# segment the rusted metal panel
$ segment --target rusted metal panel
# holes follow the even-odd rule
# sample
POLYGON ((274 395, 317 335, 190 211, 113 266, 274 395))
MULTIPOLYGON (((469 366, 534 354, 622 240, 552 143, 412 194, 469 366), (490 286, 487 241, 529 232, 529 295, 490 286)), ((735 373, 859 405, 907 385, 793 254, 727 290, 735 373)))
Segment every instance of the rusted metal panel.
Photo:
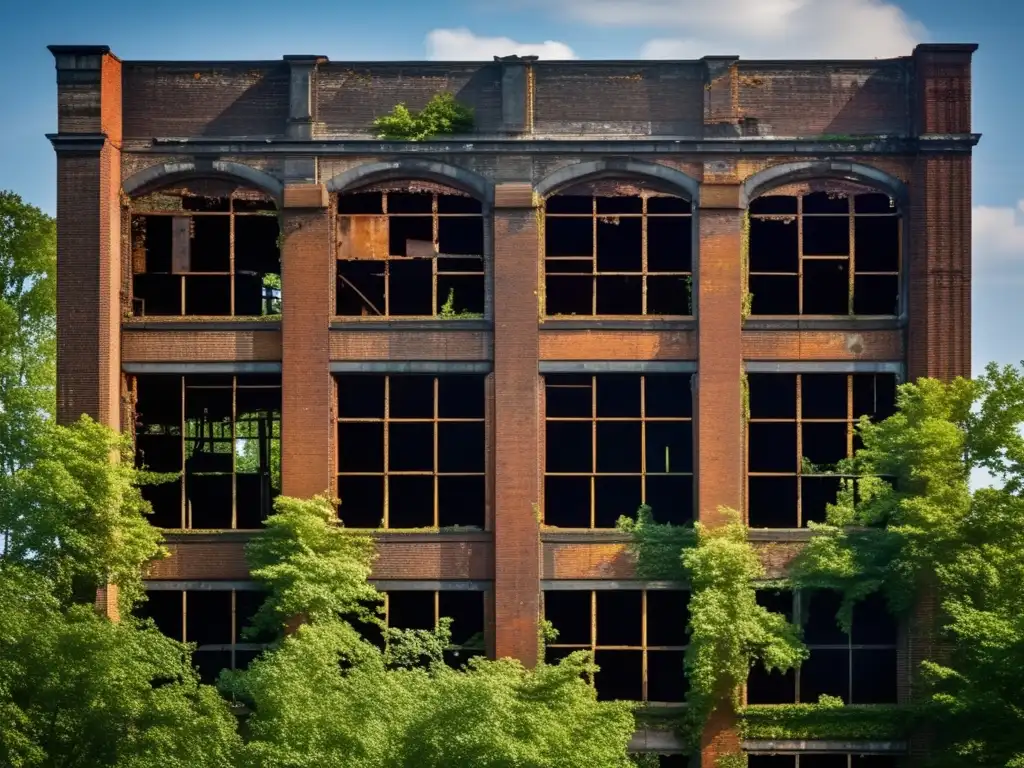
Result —
POLYGON ((190 271, 190 238, 191 230, 189 217, 173 217, 172 222, 172 263, 171 268, 173 273, 186 273, 190 271))
POLYGON ((132 274, 142 274, 146 272, 146 219, 142 217, 134 217, 131 223, 131 248, 132 270, 132 274))
POLYGON ((406 256, 414 258, 433 258, 437 253, 437 248, 433 242, 410 239, 406 241, 406 256))
POLYGON ((386 260, 388 255, 389 235, 388 220, 386 216, 338 216, 338 258, 342 260, 386 260))

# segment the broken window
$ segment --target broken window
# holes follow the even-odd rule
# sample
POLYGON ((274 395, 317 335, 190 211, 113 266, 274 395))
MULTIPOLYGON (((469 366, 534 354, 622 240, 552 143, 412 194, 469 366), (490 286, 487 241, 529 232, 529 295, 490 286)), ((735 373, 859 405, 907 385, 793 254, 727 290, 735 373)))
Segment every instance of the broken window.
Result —
POLYGON ((883 597, 875 593, 855 605, 850 633, 843 633, 836 620, 841 598, 837 592, 820 590, 797 593, 785 590, 758 590, 758 603, 802 624, 809 657, 799 668, 783 674, 776 671, 769 673, 759 664, 750 670, 747 686, 747 703, 753 704, 815 703, 821 695, 839 696, 848 704, 870 704, 893 703, 897 701, 897 655, 898 625, 888 610, 883 597))
MULTIPOLYGON (((444 652, 445 663, 454 668, 462 667, 472 658, 485 655, 484 628, 484 602, 485 594, 482 590, 393 590, 384 592, 383 616, 386 626, 397 629, 418 630, 436 630, 440 618, 450 618, 451 643, 444 652)), ((383 635, 378 628, 362 624, 357 626, 364 638, 382 648, 384 644, 383 635)))
POLYGON ((689 201, 659 191, 641 182, 606 181, 574 187, 545 200, 544 252, 545 264, 545 313, 550 316, 692 315, 692 207, 689 201))
POLYGON ((781 528, 804 527, 808 521, 824 522, 828 504, 834 504, 842 482, 846 480, 856 483, 856 477, 838 472, 837 463, 853 455, 860 446, 854 427, 862 414, 879 421, 894 413, 897 381, 894 374, 862 374, 828 373, 814 374, 750 373, 749 378, 750 417, 747 430, 748 520, 752 527, 781 528))
POLYGON ((544 525, 573 528, 613 528, 620 516, 633 516, 640 504, 648 504, 659 522, 682 523, 693 519, 693 446, 691 373, 659 373, 651 374, 545 374, 545 428, 544 525))
POLYGON ((356 374, 338 376, 338 474, 339 516, 347 527, 364 528, 468 527, 483 530, 485 514, 485 375, 470 374, 424 375, 373 375, 356 374))
POLYGON ((558 633, 554 642, 546 644, 546 661, 553 664, 577 650, 591 651, 599 668, 592 682, 600 699, 677 703, 684 702, 687 689, 684 667, 689 593, 682 590, 613 590, 591 591, 550 590, 543 593, 544 615, 558 633))
POLYGON ((835 752, 830 753, 768 754, 749 754, 748 759, 748 768, 896 768, 899 764, 895 755, 845 753, 835 752))
POLYGON ((391 185, 338 196, 336 315, 346 316, 482 318, 485 300, 484 227, 481 202, 458 191, 435 184, 406 182, 398 187, 391 185))
POLYGON ((153 505, 152 524, 163 528, 210 529, 257 529, 271 512, 273 499, 280 493, 281 375, 175 375, 153 374, 134 377, 136 465, 157 472, 179 474, 175 481, 142 487, 143 496, 153 505))
POLYGON ((278 216, 275 204, 267 195, 223 182, 201 180, 133 200, 131 217, 132 311, 134 316, 275 316, 281 313, 281 275, 278 216))
POLYGON ((899 279, 902 261, 901 214, 891 197, 847 184, 826 182, 788 186, 751 201, 749 215, 749 291, 753 294, 751 315, 828 315, 889 316, 900 314, 899 279))
POLYGON ((204 683, 214 684, 222 669, 245 669, 276 638, 262 631, 256 638, 242 638, 242 631, 250 625, 266 595, 255 586, 250 590, 223 589, 165 590, 151 590, 147 592, 147 599, 136 608, 136 614, 143 618, 151 618, 162 633, 175 640, 197 644, 192 658, 204 683))

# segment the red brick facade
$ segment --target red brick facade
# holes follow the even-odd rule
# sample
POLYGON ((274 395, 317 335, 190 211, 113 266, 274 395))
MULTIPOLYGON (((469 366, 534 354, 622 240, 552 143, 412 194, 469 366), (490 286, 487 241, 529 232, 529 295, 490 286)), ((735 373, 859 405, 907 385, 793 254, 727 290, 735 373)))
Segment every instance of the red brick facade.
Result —
MULTIPOLYGON (((123 370, 155 365, 181 373, 197 365, 281 364, 283 493, 299 497, 336 489, 335 384, 331 365, 490 364, 486 412, 487 525, 482 533, 383 534, 374 577, 393 580, 484 580, 488 650, 536 663, 542 580, 629 580, 636 575, 624 543, 593 532, 592 540, 548 541, 540 521, 544 489, 544 364, 688 364, 697 370, 693 386, 694 466, 697 519, 715 525, 719 506, 744 510, 746 463, 742 382, 746 363, 811 366, 903 365, 909 377, 969 375, 971 190, 970 61, 974 47, 935 45, 891 61, 749 63, 726 58, 695 62, 422 64, 314 63, 308 92, 295 92, 288 63, 123 63, 103 47, 53 47, 57 68, 58 281, 58 412, 65 423, 84 413, 119 429, 123 370), (777 186, 826 179, 852 182, 890 194, 904 212, 901 316, 882 323, 853 316, 820 320, 744 321, 746 209, 750 199, 777 186), (259 187, 281 207, 282 320, 124 317, 130 299, 121 239, 136 191, 159 189, 164 182, 211 176, 259 187), (392 319, 372 324, 335 316, 336 194, 381 180, 442 182, 483 201, 490 275, 486 318, 454 325, 392 319), (545 318, 543 198, 575 184, 609 178, 684 188, 693 205, 693 318, 545 318), (479 138, 417 145, 373 141, 371 120, 402 100, 414 109, 445 88, 476 109, 479 138)), ((245 579, 240 535, 205 533, 172 535, 170 559, 154 564, 147 578, 177 581, 245 579)), ((932 605, 909 628, 900 661, 901 691, 907 694, 910 670, 931 645, 932 605)), ((706 732, 701 765, 738 746, 730 716, 722 713, 706 732)), ((780 575, 800 544, 784 537, 758 543, 771 575, 780 575)))

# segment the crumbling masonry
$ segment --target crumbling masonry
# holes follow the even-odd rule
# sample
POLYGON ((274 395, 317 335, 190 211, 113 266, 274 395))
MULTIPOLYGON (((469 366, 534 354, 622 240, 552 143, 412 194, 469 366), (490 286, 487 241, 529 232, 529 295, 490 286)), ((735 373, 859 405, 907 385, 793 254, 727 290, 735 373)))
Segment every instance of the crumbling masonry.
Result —
MULTIPOLYGON (((858 448, 852 425, 862 415, 885 418, 900 380, 969 374, 970 350, 971 57, 974 45, 921 45, 905 58, 872 61, 750 62, 724 56, 692 61, 555 62, 513 57, 486 63, 335 63, 320 55, 247 62, 127 62, 100 46, 56 46, 58 221, 58 403, 64 422, 84 413, 134 436, 138 463, 180 478, 146 490, 173 554, 147 572, 148 610, 166 633, 198 643, 197 663, 208 680, 224 667, 244 667, 263 646, 239 635, 259 601, 241 555, 279 494, 303 497, 330 490, 347 527, 373 529, 381 553, 373 574, 393 626, 432 627, 442 615, 454 618, 453 664, 477 652, 534 662, 586 647, 596 653, 598 695, 668 705, 685 699, 686 585, 639 580, 615 520, 648 503, 659 521, 716 523, 719 506, 743 510, 771 575, 779 576, 839 487, 835 464, 858 448), (371 123, 401 101, 416 109, 444 90, 474 109, 474 134, 416 142, 378 140, 371 123), (546 616, 559 638, 539 649, 537 620, 546 616)), ((902 702, 912 695, 914 662, 928 651, 927 604, 903 627, 872 601, 859 606, 849 635, 835 628, 833 595, 762 591, 766 604, 805 620, 810 660, 788 676, 753 671, 744 694, 749 703, 807 702, 827 693, 854 703, 902 702)), ((701 763, 742 746, 755 768, 884 768, 915 745, 902 742, 741 742, 729 715, 720 712, 706 728, 701 763)), ((673 734, 642 728, 632 748, 663 753, 662 765, 683 765, 673 734)))

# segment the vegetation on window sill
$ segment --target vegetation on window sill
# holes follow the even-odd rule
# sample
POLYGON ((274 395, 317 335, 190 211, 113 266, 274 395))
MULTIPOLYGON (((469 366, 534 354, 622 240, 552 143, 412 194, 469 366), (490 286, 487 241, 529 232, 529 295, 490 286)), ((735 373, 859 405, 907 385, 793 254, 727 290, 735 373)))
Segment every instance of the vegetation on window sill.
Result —
POLYGON ((455 295, 454 288, 451 288, 446 299, 437 315, 437 319, 483 319, 483 313, 472 312, 465 310, 456 310, 455 305, 455 295))
POLYGON ((817 703, 769 705, 748 705, 738 710, 738 730, 742 739, 753 740, 871 740, 876 741, 901 740, 908 737, 915 719, 916 711, 913 707, 897 705, 844 705, 841 699, 823 695, 817 703))
POLYGON ((375 119, 373 125, 377 132, 377 138, 389 140, 421 141, 439 136, 465 134, 473 130, 474 124, 474 116, 472 108, 458 102, 453 94, 446 92, 434 95, 424 108, 418 111, 410 110, 402 103, 396 105, 389 114, 375 119))

